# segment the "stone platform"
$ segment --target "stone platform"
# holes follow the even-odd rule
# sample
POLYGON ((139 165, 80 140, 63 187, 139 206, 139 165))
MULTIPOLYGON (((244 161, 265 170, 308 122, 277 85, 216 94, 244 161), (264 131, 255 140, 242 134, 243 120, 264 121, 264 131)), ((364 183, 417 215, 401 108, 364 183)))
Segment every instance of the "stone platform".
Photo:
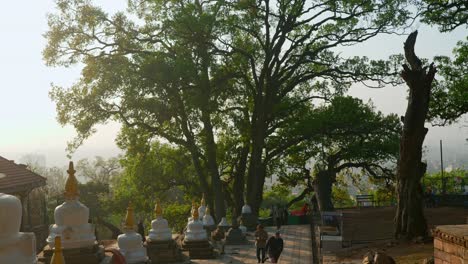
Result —
POLYGON ((246 240, 245 236, 239 228, 234 228, 229 229, 226 235, 225 241, 226 245, 242 245, 247 243, 247 238, 246 240))
POLYGON ((183 248, 187 250, 188 250, 190 259, 212 259, 216 258, 216 255, 214 251, 213 247, 208 240, 204 241, 198 241, 188 242, 184 241, 183 244, 183 248))
POLYGON ((174 240, 164 241, 152 241, 146 240, 145 245, 148 255, 152 263, 172 263, 182 261, 183 257, 181 251, 174 240))
POLYGON ((437 227, 434 233, 434 256, 435 264, 463 264, 468 263, 468 224, 466 225, 453 225, 437 226, 437 227))
MULTIPOLYGON (((101 263, 105 256, 104 252, 104 248, 96 243, 95 245, 82 248, 78 248, 68 249, 64 248, 62 252, 64 256, 66 264, 80 264, 84 263, 89 264, 97 264, 101 263)), ((38 256, 38 264, 49 264, 51 260, 54 251, 49 245, 45 245, 44 249, 38 256)))

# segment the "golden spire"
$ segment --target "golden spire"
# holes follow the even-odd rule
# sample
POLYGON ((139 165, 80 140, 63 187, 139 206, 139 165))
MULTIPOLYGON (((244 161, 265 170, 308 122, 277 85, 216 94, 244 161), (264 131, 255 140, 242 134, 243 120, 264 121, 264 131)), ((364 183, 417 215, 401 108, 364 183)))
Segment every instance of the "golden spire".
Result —
POLYGON ((199 213, 197 209, 195 202, 192 207, 192 216, 193 220, 198 220, 199 218, 199 213))
POLYGON ((61 238, 60 236, 56 236, 54 241, 55 245, 54 252, 52 256, 50 264, 65 264, 64 257, 62 251, 61 242, 61 238))
POLYGON ((210 210, 209 206, 207 206, 205 211, 205 215, 210 215, 210 210))
POLYGON ((74 199, 79 196, 78 183, 78 182, 74 174, 75 174, 76 171, 74 169, 73 163, 71 160, 69 164, 69 168, 67 171, 68 175, 69 175, 66 181, 65 187, 65 191, 64 195, 66 199, 74 199))
POLYGON ((158 199, 156 204, 155 207, 155 213, 156 217, 158 217, 162 216, 162 208, 161 208, 159 199, 158 199))
POLYGON ((134 215, 133 211, 132 204, 130 201, 129 204, 127 208, 125 223, 124 228, 129 229, 134 229, 135 223, 134 215))
POLYGON ((196 210, 197 206, 196 208, 196 203, 195 199, 192 199, 191 216, 192 214, 193 216, 193 211, 196 210))
POLYGON ((201 201, 201 205, 204 206, 206 206, 205 195, 204 193, 203 193, 201 201))

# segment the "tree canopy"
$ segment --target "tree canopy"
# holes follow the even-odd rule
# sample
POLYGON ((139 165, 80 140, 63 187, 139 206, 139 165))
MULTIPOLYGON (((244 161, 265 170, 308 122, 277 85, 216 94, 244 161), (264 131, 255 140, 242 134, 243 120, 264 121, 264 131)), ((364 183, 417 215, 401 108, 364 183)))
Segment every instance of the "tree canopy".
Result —
MULTIPOLYGON (((398 117, 393 114, 386 116, 380 112, 376 112, 372 104, 364 104, 360 99, 349 97, 335 97, 330 103, 312 111, 307 122, 298 122, 300 129, 315 130, 296 134, 311 134, 315 136, 290 149, 285 156, 280 157, 281 164, 279 173, 281 182, 294 186, 301 182, 310 193, 313 189, 318 197, 319 205, 323 211, 334 210, 331 198, 332 185, 336 180, 336 176, 343 171, 348 171, 351 175, 353 170, 360 170, 368 176, 381 179, 392 180, 394 176, 394 168, 398 154, 398 146, 401 127, 398 117), (314 164, 312 175, 304 171, 304 166, 309 159, 313 159, 314 164)), ((285 133, 294 134, 290 129, 285 133)))
POLYGON ((225 215, 223 190, 232 189, 238 202, 243 202, 243 194, 257 214, 261 202, 265 178, 270 175, 273 162, 294 146, 314 137, 313 130, 303 135, 283 133, 299 120, 307 121, 301 110, 343 94, 352 83, 359 82, 380 86, 392 81, 396 57, 389 61, 373 61, 363 57, 344 58, 334 51, 337 47, 357 44, 381 34, 400 32, 411 17, 407 0, 312 1, 298 0, 194 1, 190 0, 154 1, 131 0, 127 11, 110 15, 87 0, 57 0, 57 13, 49 15, 49 30, 45 35, 49 42, 44 51, 44 59, 49 66, 84 65, 80 80, 69 88, 53 86, 50 96, 56 102, 59 123, 73 125, 79 135, 69 146, 73 150, 95 131, 95 125, 113 120, 124 124, 119 138, 127 139, 130 150, 136 146, 162 140, 185 150, 189 156, 202 191, 207 194, 209 203, 215 203, 216 218, 225 215))

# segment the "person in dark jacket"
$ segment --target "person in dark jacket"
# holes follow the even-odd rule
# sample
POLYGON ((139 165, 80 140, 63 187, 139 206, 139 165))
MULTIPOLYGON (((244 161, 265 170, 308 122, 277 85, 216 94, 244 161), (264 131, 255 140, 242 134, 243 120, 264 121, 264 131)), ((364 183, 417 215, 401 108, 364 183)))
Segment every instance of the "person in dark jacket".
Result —
POLYGON ((283 250, 283 240, 280 236, 280 234, 279 230, 278 230, 275 235, 269 238, 266 244, 266 249, 269 258, 272 263, 278 263, 278 260, 283 250))

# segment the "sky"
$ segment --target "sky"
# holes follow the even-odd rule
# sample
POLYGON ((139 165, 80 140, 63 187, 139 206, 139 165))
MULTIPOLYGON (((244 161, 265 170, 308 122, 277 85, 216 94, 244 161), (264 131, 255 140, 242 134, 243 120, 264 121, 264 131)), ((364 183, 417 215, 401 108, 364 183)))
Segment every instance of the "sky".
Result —
MULTIPOLYGON (((62 127, 57 123, 54 103, 50 100, 48 93, 52 83, 68 87, 79 78, 80 67, 60 68, 46 67, 42 58, 42 51, 46 44, 43 34, 47 31, 47 13, 54 12, 54 0, 42 0, 40 1, 28 1, 27 8, 24 1, 5 1, 0 10, 0 99, 0 156, 16 161, 26 154, 45 155, 47 166, 65 166, 68 161, 65 150, 67 141, 73 139, 75 133, 72 127, 62 127)), ((462 40, 468 33, 467 28, 460 28, 451 33, 445 34, 439 33, 437 29, 416 23, 412 29, 419 29, 419 34, 416 46, 416 54, 421 57, 430 58, 435 55, 450 55, 457 41, 462 40)), ((406 86, 401 86, 372 89, 354 86, 349 93, 366 101, 371 99, 378 110, 387 113, 396 113, 403 115, 406 108, 406 86)), ((120 127, 115 122, 98 127, 98 133, 93 136, 73 155, 72 159, 91 158, 95 156, 111 157, 121 153, 114 141, 120 127)), ((401 53, 405 36, 388 35, 375 38, 361 45, 340 50, 344 56, 365 55, 371 58, 386 58, 391 54, 401 53)), ((463 123, 443 128, 430 128, 425 142, 431 149, 438 145, 441 138, 446 147, 468 155, 468 144, 465 140, 468 136, 468 117, 463 117, 463 123)), ((127 0, 100 0, 95 2, 111 13, 125 8, 127 0)))

